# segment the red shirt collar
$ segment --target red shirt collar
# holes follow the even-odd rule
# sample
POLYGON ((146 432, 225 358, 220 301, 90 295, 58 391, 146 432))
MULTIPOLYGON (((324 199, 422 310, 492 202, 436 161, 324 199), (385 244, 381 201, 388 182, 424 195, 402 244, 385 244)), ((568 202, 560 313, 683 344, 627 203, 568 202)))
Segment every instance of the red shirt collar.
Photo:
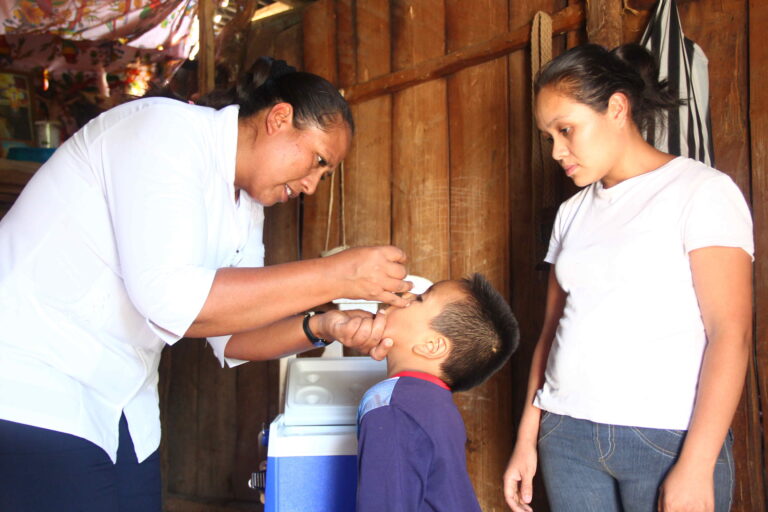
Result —
POLYGON ((417 371, 401 371, 391 377, 411 377, 421 379, 430 382, 443 388, 450 391, 450 387, 442 380, 434 375, 423 372, 417 371))

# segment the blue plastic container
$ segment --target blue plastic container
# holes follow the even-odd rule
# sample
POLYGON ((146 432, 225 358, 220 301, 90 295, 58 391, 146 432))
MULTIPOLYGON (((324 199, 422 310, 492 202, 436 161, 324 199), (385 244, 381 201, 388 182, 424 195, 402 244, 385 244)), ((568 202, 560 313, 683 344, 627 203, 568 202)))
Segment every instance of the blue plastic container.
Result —
POLYGON ((294 358, 288 365, 285 389, 285 411, 271 423, 268 434, 265 497, 265 512, 354 512, 357 486, 357 433, 356 416, 358 404, 364 393, 369 387, 386 377, 386 362, 363 357, 322 358, 294 358))
POLYGON ((357 449, 356 426, 286 426, 283 422, 284 417, 281 415, 270 425, 267 464, 265 499, 265 512, 355 512, 355 504, 357 481, 357 449))

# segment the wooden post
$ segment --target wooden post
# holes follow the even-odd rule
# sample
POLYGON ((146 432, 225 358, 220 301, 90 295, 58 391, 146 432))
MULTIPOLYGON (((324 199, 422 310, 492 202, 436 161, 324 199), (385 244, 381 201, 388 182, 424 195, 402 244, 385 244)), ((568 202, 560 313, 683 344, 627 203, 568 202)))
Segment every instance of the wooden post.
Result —
MULTIPOLYGON (((508 89, 507 60, 503 57, 459 71, 448 78, 450 170, 450 250, 451 277, 457 278, 472 272, 483 272, 493 285, 508 297, 509 269, 509 207, 508 203, 509 143, 508 89)), ((508 424, 511 410, 509 366, 507 366, 484 384, 456 397, 465 422, 468 436, 467 464, 482 510, 502 510, 506 508, 499 483, 511 450, 512 431, 502 426, 508 424)), ((454 51, 506 31, 509 17, 507 1, 485 0, 473 2, 470 9, 463 0, 447 0, 446 5, 447 51, 454 51)))
MULTIPOLYGON (((386 95, 352 106, 357 126, 357 132, 350 153, 345 161, 345 219, 348 245, 368 245, 387 244, 391 242, 391 199, 392 101, 391 96, 386 95)), ((354 53, 355 61, 356 81, 364 81, 390 72, 390 9, 389 0, 368 0, 364 2, 353 2, 355 26, 357 47, 354 53)))
POLYGON ((755 304, 755 315, 754 338, 756 345, 745 394, 751 427, 747 432, 748 475, 743 475, 749 482, 743 486, 746 499, 744 509, 766 511, 768 500, 768 483, 765 479, 765 465, 768 460, 768 418, 765 413, 768 409, 768 256, 768 162, 768 90, 765 86, 768 75, 768 47, 761 38, 768 21, 768 4, 763 0, 750 0, 748 4, 749 71, 749 112, 751 143, 751 190, 755 240, 754 290, 755 304))
MULTIPOLYGON (((409 271, 413 274, 423 276, 435 282, 450 277, 449 253, 449 161, 446 79, 438 79, 394 93, 392 196, 393 243, 407 252, 409 271)), ((395 71, 418 65, 423 61, 443 55, 445 51, 445 13, 443 0, 395 0, 393 4, 393 42, 395 71)))
POLYGON ((622 42, 623 27, 622 24, 622 0, 586 0, 587 10, 586 16, 587 24, 587 35, 589 42, 600 44, 609 49, 619 46, 622 42))
MULTIPOLYGON (((335 2, 331 0, 319 0, 304 9, 303 24, 303 44, 304 70, 319 75, 338 85, 336 50, 336 35, 335 2)), ((325 247, 326 227, 331 180, 325 180, 320 183, 315 194, 304 198, 302 245, 302 257, 307 258, 318 257, 325 247)), ((331 226, 332 230, 330 248, 338 244, 338 221, 332 221, 331 226)), ((334 193, 336 200, 333 211, 339 213, 338 204, 339 194, 337 189, 334 193)), ((333 183, 338 186, 338 179, 333 183)))
POLYGON ((215 0, 199 0, 198 5, 199 39, 199 45, 198 58, 199 62, 198 71, 198 75, 199 91, 201 95, 209 92, 214 89, 215 85, 214 81, 215 77, 215 42, 213 22, 213 18, 215 10, 215 0))

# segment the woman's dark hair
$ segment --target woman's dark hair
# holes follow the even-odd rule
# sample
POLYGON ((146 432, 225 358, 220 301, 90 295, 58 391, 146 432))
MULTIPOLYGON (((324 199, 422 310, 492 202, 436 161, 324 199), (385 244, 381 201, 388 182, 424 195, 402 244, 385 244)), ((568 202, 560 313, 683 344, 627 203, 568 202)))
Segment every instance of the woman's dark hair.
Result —
POLYGON ((219 109, 234 104, 240 105, 239 118, 247 118, 280 102, 287 102, 293 107, 294 113, 293 121, 296 128, 302 128, 312 125, 324 130, 343 119, 354 133, 354 123, 349 106, 346 101, 332 84, 323 78, 312 73, 300 72, 282 60, 278 60, 268 57, 260 57, 247 72, 242 75, 234 86, 225 90, 216 90, 198 99, 197 104, 219 109))
POLYGON ((667 81, 658 79, 658 70, 653 56, 643 47, 637 44, 625 44, 610 51, 599 45, 593 44, 585 44, 570 49, 550 62, 541 69, 534 82, 534 93, 538 94, 541 89, 548 86, 553 87, 559 92, 602 113, 606 111, 609 99, 616 92, 624 93, 630 102, 633 121, 643 134, 652 122, 658 112, 680 106, 684 101, 679 100, 670 87, 667 81))

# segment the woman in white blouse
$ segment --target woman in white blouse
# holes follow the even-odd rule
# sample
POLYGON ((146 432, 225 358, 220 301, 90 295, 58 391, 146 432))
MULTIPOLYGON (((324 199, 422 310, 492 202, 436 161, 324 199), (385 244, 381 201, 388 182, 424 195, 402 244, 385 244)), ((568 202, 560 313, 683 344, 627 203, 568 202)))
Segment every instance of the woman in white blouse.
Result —
POLYGON ((103 113, 66 141, 34 176, 0 226, 0 510, 75 511, 160 510, 158 368, 162 348, 184 337, 207 337, 221 363, 270 358, 308 350, 334 339, 382 359, 392 342, 381 338, 384 320, 364 313, 346 314, 337 311, 313 316, 300 313, 339 297, 371 299, 403 307, 409 303, 396 294, 408 290, 404 252, 392 246, 353 248, 326 258, 263 267, 263 207, 315 192, 319 180, 331 174, 349 151, 354 126, 348 105, 332 85, 316 75, 298 72, 281 61, 261 58, 233 89, 207 97, 202 107, 160 97, 132 101, 103 113))
POLYGON ((751 340, 753 235, 750 213, 744 197, 729 176, 697 161, 660 152, 643 138, 656 114, 680 106, 664 81, 660 82, 652 56, 639 45, 623 45, 611 51, 590 43, 570 49, 544 67, 535 82, 537 126, 552 145, 552 156, 581 191, 560 205, 545 260, 551 264, 544 320, 531 363, 527 394, 515 447, 504 476, 504 490, 508 506, 516 512, 531 512, 534 473, 540 468, 551 511, 661 511, 729 511, 734 479, 730 425, 743 388, 751 340))

